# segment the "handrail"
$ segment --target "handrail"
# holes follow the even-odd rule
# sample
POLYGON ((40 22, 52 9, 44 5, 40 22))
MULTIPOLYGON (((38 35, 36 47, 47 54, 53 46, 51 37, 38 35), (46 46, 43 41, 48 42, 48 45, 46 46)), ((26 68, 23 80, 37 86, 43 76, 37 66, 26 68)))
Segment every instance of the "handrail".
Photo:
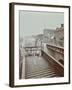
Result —
POLYGON ((64 50, 64 47, 53 45, 47 43, 48 46, 50 46, 62 49, 64 50))
POLYGON ((64 66, 57 60, 49 54, 48 55, 49 57, 56 62, 62 67, 64 68, 64 66))
POLYGON ((50 45, 46 44, 48 45, 46 45, 48 49, 49 48, 56 52, 61 53, 59 54, 64 54, 64 49, 60 47, 56 46, 50 45))
POLYGON ((47 56, 47 53, 42 50, 42 55, 50 64, 57 76, 62 76, 63 78, 64 74, 64 67, 61 63, 57 61, 50 55, 48 54, 47 56))
POLYGON ((41 51, 45 52, 45 54, 57 63, 63 68, 65 67, 57 60, 48 53, 43 50, 41 51))

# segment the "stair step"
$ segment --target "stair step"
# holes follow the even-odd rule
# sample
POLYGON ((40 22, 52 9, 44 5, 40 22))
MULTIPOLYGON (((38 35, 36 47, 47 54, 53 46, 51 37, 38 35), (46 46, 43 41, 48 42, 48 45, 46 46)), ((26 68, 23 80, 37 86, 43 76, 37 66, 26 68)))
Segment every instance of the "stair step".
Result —
POLYGON ((50 72, 52 71, 48 72, 50 71, 42 71, 44 72, 40 72, 30 73, 25 76, 35 76, 46 75, 55 75, 55 72, 50 72))
POLYGON ((49 71, 40 71, 42 72, 38 71, 40 72, 28 73, 25 75, 37 75, 46 74, 44 73, 51 74, 49 73, 54 74, 55 74, 55 72, 49 71))
POLYGON ((48 74, 44 75, 46 74, 42 75, 40 75, 36 76, 38 75, 32 76, 27 76, 27 78, 44 78, 42 77, 46 78, 55 77, 56 75, 55 74, 51 74, 47 75, 48 74))
POLYGON ((27 73, 25 74, 32 74, 30 73, 34 74, 32 73, 38 74, 36 73, 41 73, 46 72, 44 71, 51 73, 49 72, 53 72, 53 70, 49 68, 44 69, 42 70, 43 69, 38 70, 40 69, 32 71, 25 72, 27 73))
POLYGON ((26 74, 25 75, 26 79, 31 78, 42 78, 55 77, 56 75, 54 71, 53 67, 50 66, 50 65, 44 58, 40 57, 39 58, 35 57, 27 57, 26 60, 26 66, 25 64, 26 68, 26 73, 25 71, 26 74))

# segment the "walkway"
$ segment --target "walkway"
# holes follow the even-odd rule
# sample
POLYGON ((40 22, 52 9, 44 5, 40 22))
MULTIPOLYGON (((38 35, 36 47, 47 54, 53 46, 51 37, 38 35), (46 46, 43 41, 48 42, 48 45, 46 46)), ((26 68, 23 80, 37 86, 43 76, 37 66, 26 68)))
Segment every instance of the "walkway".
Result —
POLYGON ((44 57, 34 56, 30 56, 26 57, 25 61, 26 59, 25 66, 26 66, 25 69, 26 69, 25 76, 26 79, 33 78, 44 78, 55 77, 56 76, 55 72, 54 72, 52 67, 49 65, 48 61, 43 58, 44 57))
POLYGON ((37 54, 32 54, 30 49, 30 53, 27 54, 27 56, 24 50, 26 49, 23 49, 21 50, 23 58, 22 65, 22 79, 25 78, 23 79, 28 79, 35 78, 33 79, 38 78, 45 78, 56 77, 63 76, 64 72, 64 66, 58 61, 54 58, 52 56, 50 53, 51 53, 47 48, 46 43, 44 43, 43 46, 44 47, 41 51, 41 55, 38 56, 37 54))

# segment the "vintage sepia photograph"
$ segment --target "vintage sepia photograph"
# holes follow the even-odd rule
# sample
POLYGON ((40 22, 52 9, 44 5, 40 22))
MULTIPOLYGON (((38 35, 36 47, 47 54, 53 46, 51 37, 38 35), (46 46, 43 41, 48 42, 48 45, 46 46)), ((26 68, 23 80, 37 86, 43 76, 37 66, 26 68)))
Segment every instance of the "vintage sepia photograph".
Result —
POLYGON ((70 6, 54 5, 39 4, 21 3, 10 3, 9 7, 10 11, 9 19, 10 21, 10 34, 9 32, 10 42, 9 44, 10 48, 10 53, 9 72, 9 83, 10 87, 14 87, 29 86, 48 85, 67 84, 71 83, 70 82, 70 6))
POLYGON ((38 78, 42 78, 59 77, 63 77, 64 75, 64 13, 62 12, 58 13, 60 12, 41 12, 35 11, 37 12, 33 11, 25 11, 21 10, 23 11, 19 11, 19 21, 20 19, 19 28, 19 33, 20 31, 19 36, 19 78, 22 79, 28 79, 32 78, 33 79, 38 78))

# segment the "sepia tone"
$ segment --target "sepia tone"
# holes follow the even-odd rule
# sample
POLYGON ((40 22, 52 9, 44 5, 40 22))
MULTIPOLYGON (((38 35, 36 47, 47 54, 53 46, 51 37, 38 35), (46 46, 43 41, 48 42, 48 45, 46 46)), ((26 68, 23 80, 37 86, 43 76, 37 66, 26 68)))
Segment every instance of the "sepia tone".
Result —
MULTIPOLYGON (((49 78, 60 77, 64 77, 64 23, 60 23, 60 26, 53 29, 45 27, 44 28, 42 31, 42 33, 29 35, 29 32, 27 36, 21 36, 21 35, 20 33, 19 42, 19 78, 22 79, 29 79, 44 78, 49 78)), ((22 33, 24 32, 19 31, 22 33)))

